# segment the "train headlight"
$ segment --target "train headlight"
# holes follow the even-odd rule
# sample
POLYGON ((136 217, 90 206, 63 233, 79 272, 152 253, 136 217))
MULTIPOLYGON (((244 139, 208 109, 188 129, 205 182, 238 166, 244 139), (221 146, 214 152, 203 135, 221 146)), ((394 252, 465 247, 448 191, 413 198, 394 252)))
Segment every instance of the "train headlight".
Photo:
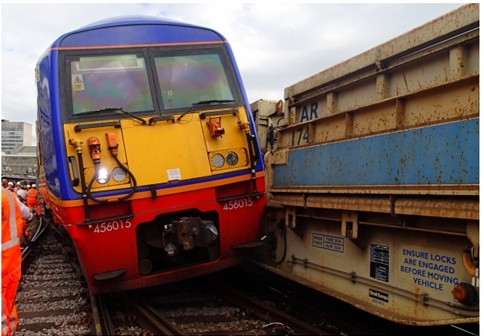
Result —
POLYGON ((117 182, 121 182, 125 180, 127 176, 127 174, 125 170, 118 166, 113 169, 111 173, 112 178, 117 182))
POLYGON ((224 156, 220 154, 214 154, 211 159, 211 163, 214 167, 219 168, 220 168, 224 165, 225 161, 224 156))
POLYGON ((106 168, 103 167, 99 169, 97 173, 96 180, 99 184, 104 184, 108 182, 110 177, 110 173, 109 172, 106 168))
POLYGON ((226 156, 226 161, 228 165, 233 166, 237 164, 238 162, 238 156, 237 154, 233 152, 229 152, 226 156))

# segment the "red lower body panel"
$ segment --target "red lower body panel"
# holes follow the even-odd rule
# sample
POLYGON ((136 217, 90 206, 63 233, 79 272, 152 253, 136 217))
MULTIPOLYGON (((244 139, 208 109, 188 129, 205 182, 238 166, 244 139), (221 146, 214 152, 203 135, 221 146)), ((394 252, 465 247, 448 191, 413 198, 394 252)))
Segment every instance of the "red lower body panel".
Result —
MULTIPOLYGON (((93 206, 91 213, 94 219, 104 215, 105 220, 92 220, 92 224, 84 225, 64 225, 74 244, 89 287, 95 293, 101 293, 149 287, 177 281, 206 274, 233 266, 250 258, 254 245, 248 244, 259 240, 259 228, 266 201, 265 193, 257 196, 248 193, 244 196, 237 191, 238 196, 220 198, 221 194, 228 197, 227 185, 222 191, 211 188, 196 190, 153 198, 141 198, 115 203, 109 203, 93 206)), ((83 207, 62 209, 70 216, 85 216, 83 207)), ((265 183, 262 178, 257 181, 257 187, 262 191, 265 183)))

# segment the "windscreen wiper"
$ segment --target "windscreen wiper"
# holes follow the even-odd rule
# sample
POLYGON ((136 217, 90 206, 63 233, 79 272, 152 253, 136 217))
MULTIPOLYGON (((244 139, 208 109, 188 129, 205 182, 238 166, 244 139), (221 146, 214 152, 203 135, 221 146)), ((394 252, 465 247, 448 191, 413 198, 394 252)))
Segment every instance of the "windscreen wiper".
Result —
POLYGON ((95 110, 83 112, 82 111, 82 115, 88 114, 92 114, 102 112, 121 112, 137 120, 138 120, 144 124, 148 123, 143 119, 139 117, 134 115, 131 113, 127 111, 123 110, 123 108, 117 107, 109 107, 107 108, 106 108, 95 110))
POLYGON ((219 103, 232 103, 236 101, 234 100, 202 100, 195 103, 192 103, 192 105, 203 105, 219 103))
POLYGON ((191 104, 193 105, 186 111, 181 114, 177 119, 177 121, 178 121, 191 111, 192 111, 195 106, 205 105, 214 104, 235 103, 235 100, 202 100, 191 104))
POLYGON ((113 108, 113 111, 117 112, 119 111, 135 119, 139 120, 143 124, 147 124, 147 122, 143 119, 127 111, 126 111, 122 108, 113 108))

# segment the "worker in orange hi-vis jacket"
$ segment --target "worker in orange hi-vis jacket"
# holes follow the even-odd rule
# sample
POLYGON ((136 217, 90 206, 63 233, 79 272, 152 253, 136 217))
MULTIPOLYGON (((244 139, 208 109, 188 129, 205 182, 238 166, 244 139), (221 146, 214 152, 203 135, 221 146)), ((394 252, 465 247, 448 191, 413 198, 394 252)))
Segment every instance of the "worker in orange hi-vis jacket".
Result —
POLYGON ((9 336, 14 335, 18 322, 18 317, 15 305, 15 300, 21 276, 21 263, 20 236, 24 230, 24 220, 31 219, 32 214, 29 211, 27 207, 22 205, 18 198, 11 192, 2 187, 2 230, 1 234, 2 238, 2 336, 9 336))
POLYGON ((27 200, 27 205, 30 211, 33 212, 37 213, 39 216, 39 208, 40 203, 38 199, 38 192, 36 188, 36 184, 32 184, 30 189, 28 189, 27 193, 27 197, 26 202, 27 200))

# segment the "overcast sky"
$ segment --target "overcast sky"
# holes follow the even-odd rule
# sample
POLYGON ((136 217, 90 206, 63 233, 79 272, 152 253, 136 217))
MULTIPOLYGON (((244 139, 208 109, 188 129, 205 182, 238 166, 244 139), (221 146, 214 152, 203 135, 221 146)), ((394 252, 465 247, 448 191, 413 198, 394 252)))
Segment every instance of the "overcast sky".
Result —
POLYGON ((107 17, 130 15, 151 15, 169 18, 209 27, 218 31, 229 41, 234 52, 250 102, 260 99, 278 100, 283 98, 285 88, 304 79, 400 35, 464 5, 465 3, 407 3, 395 4, 375 3, 369 4, 325 3, 298 4, 289 2, 281 3, 234 3, 228 1, 217 3, 153 3, 133 4, 129 3, 81 4, 23 4, 1 2, 2 55, 1 118, 13 121, 23 121, 35 125, 36 115, 36 99, 34 69, 38 58, 59 35, 107 17))

